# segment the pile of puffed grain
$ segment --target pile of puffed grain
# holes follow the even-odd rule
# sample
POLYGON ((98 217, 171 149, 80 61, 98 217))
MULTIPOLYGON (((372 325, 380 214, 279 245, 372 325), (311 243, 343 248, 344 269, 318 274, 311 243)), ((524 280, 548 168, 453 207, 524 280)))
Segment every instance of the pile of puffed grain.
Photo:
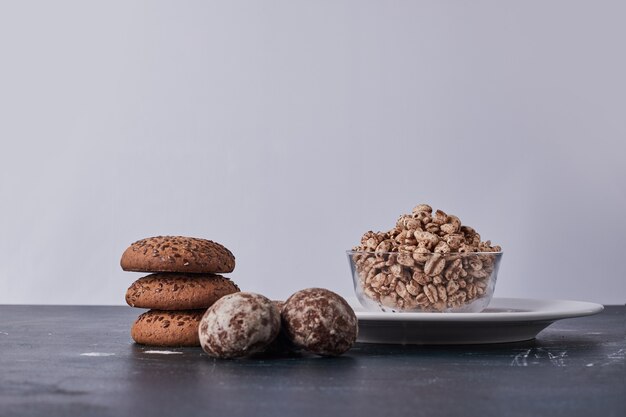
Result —
POLYGON ((363 295, 381 305, 392 309, 422 311, 448 311, 460 308, 492 292, 498 257, 494 254, 502 249, 488 241, 481 241, 481 237, 473 228, 463 225, 457 216, 447 214, 441 210, 434 211, 428 204, 420 204, 413 209, 411 214, 401 215, 392 229, 386 232, 367 231, 362 237, 360 245, 353 248, 351 255, 359 280, 357 294, 363 295))

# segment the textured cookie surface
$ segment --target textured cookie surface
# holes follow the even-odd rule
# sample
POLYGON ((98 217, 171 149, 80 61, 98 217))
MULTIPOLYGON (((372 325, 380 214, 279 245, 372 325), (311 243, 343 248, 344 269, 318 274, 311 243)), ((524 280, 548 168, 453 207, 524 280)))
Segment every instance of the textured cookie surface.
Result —
POLYGON ((184 346, 199 346, 198 331, 198 327, 205 310, 199 310, 168 311, 158 310, 150 310, 140 315, 131 328, 131 336, 136 343, 154 346, 165 346, 169 347, 184 346))
POLYGON ((157 273, 140 278, 129 287, 126 293, 126 302, 133 307, 168 310, 206 309, 223 296, 239 291, 238 287, 229 279, 218 275, 204 274, 157 273))
POLYGON ((308 351, 321 355, 330 356, 339 355, 350 349, 356 340, 358 331, 358 325, 356 316, 353 310, 341 296, 329 290, 318 288, 311 288, 294 293, 284 304, 281 312, 283 325, 290 340, 296 345, 308 351))
POLYGON ((235 266, 235 257, 229 250, 219 243, 204 239, 178 236, 158 236, 143 239, 131 244, 124 252, 120 261, 122 269, 129 271, 152 272, 224 273, 232 272, 235 266))
POLYGON ((199 337, 202 348, 209 356, 224 358, 233 358, 247 356, 262 351, 275 339, 279 332, 281 323, 280 313, 272 301, 261 295, 247 292, 239 292, 223 297, 207 310, 202 318, 199 328, 199 337))

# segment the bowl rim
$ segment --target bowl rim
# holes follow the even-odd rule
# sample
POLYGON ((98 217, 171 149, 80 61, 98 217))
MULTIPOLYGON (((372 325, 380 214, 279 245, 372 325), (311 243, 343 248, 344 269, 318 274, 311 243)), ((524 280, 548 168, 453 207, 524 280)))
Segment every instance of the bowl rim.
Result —
MULTIPOLYGON (((442 254, 442 253, 431 252, 423 255, 433 255, 437 254, 446 256, 455 255, 461 255, 465 256, 470 255, 502 255, 505 251, 496 251, 492 252, 450 252, 442 254)), ((379 256, 381 255, 385 255, 398 254, 399 252, 366 251, 346 250, 346 254, 350 255, 355 254, 367 254, 379 256)))

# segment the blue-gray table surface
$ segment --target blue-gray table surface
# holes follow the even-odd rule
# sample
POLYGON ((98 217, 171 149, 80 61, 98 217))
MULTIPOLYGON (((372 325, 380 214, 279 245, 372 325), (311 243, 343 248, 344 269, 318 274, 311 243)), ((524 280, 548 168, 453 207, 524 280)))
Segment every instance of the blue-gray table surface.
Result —
POLYGON ((452 415, 509 416, 626 416, 626 306, 609 306, 598 315, 555 322, 534 340, 520 343, 464 346, 411 346, 358 344, 343 357, 323 358, 310 355, 236 360, 209 359, 199 348, 163 349, 174 354, 150 353, 156 349, 133 344, 128 331, 139 311, 127 307, 63 306, 0 306, 0 416, 196 416, 326 416, 448 416, 452 415))

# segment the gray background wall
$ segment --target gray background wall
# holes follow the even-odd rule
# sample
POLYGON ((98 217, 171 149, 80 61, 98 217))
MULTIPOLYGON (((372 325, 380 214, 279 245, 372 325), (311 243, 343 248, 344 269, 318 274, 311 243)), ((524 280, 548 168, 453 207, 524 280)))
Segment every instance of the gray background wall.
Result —
POLYGON ((626 106, 625 3, 620 1, 170 1, 4 1, 0 1, 0 178, 0 303, 123 304, 125 288, 140 275, 121 271, 118 259, 127 245, 145 235, 178 234, 210 238, 226 244, 237 255, 237 268, 231 276, 244 289, 282 298, 303 287, 323 286, 349 296, 353 292, 344 251, 357 243, 363 231, 390 229, 397 216, 423 201, 456 215, 506 251, 495 296, 579 299, 608 303, 625 303, 626 169, 626 106))

